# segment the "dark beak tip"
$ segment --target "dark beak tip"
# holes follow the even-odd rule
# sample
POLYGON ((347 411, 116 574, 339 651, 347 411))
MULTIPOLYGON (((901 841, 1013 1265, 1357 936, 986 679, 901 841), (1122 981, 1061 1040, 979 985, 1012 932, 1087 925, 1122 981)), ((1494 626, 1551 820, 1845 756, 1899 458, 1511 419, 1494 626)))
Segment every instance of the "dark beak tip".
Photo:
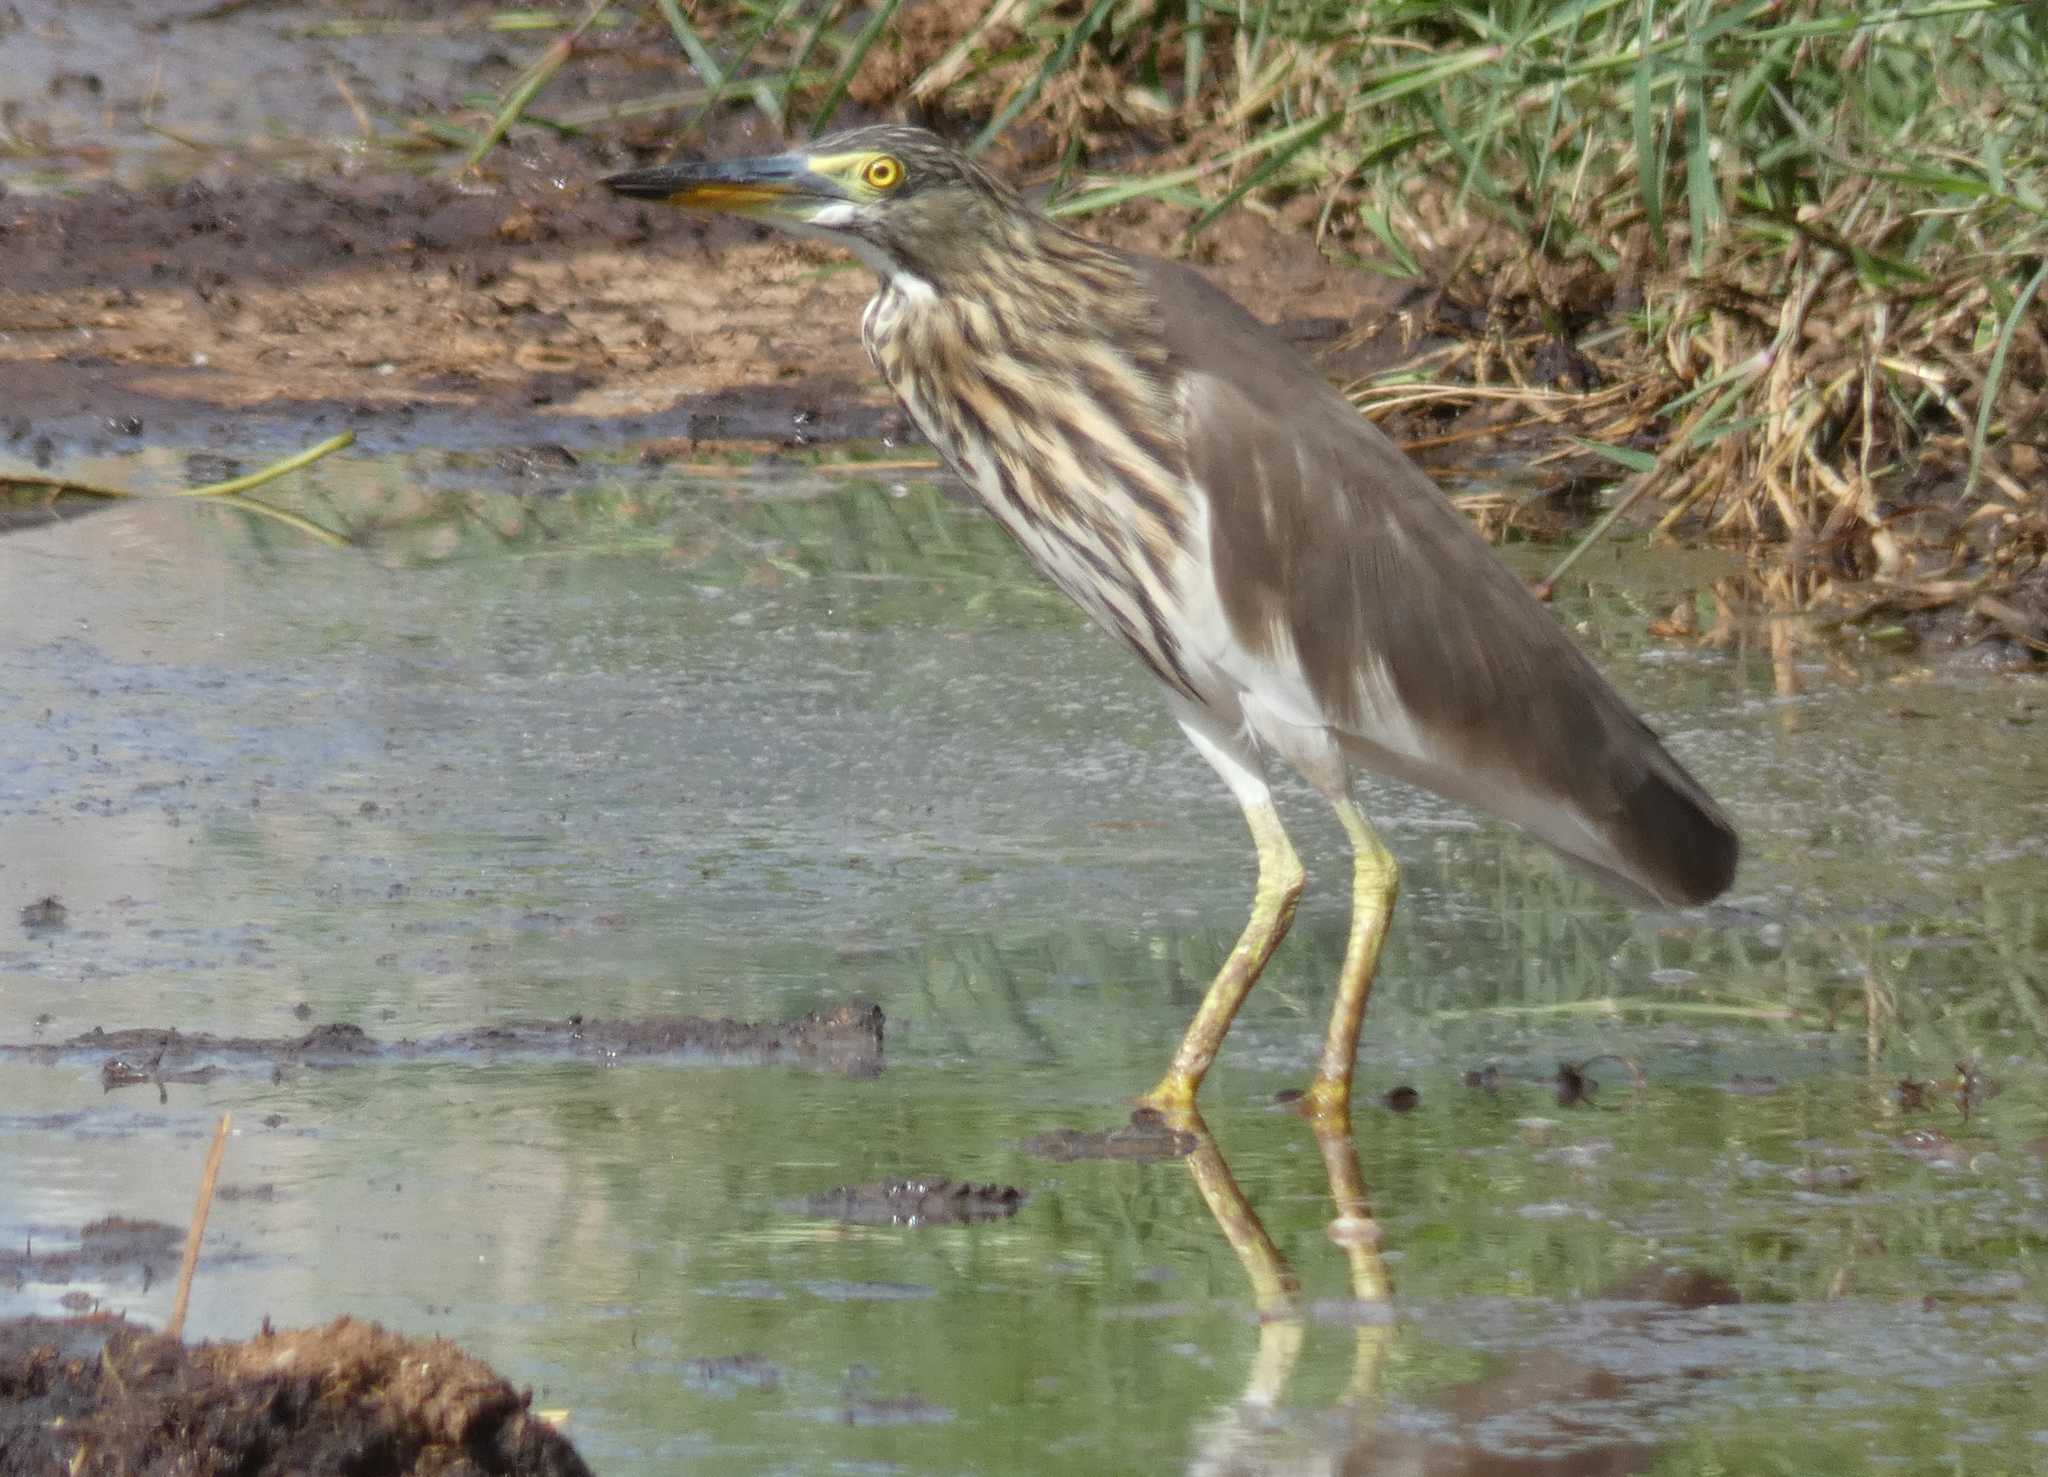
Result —
POLYGON ((653 171, 640 170, 620 173, 602 178, 597 183, 618 195, 640 198, 653 198, 664 197, 673 192, 673 182, 661 182, 656 179, 653 171))

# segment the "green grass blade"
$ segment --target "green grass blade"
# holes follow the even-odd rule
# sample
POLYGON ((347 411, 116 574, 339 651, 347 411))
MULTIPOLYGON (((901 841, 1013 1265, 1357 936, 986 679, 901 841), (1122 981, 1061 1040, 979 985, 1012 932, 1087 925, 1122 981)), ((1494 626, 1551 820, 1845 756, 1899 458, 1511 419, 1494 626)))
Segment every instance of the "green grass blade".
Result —
MULTIPOLYGON (((1318 117, 1275 131, 1229 151, 1210 162, 1185 167, 1068 197, 1049 213, 1063 217, 1093 213, 1133 199, 1145 197, 1168 198, 1168 193, 1269 149, 1285 147, 1307 132, 1325 126, 1326 117, 1318 117)), ((1196 209, 1207 209, 1207 202, 1196 200, 1196 209)))
POLYGON ((2003 326, 1986 375, 1972 439, 1971 458, 1963 494, 1965 503, 1972 496, 1980 479, 1991 425, 2011 343, 2032 301, 2048 278, 2048 260, 2043 260, 2021 292, 2003 326))
POLYGON ((1191 240, 1245 195, 1272 177, 1298 154, 1328 133, 1341 119, 1341 113, 1329 113, 1291 130, 1296 136, 1278 146, 1268 145, 1267 157, 1240 182, 1199 216, 1187 229, 1186 238, 1191 240))
POLYGON ((1569 440, 1575 445, 1634 474, 1646 474, 1654 470, 1657 464, 1656 457, 1640 450, 1578 436, 1570 436, 1569 440))
MULTIPOLYGON (((1695 276, 1705 271, 1713 226, 1719 218, 1719 201, 1710 149, 1706 68, 1695 43, 1686 54, 1686 75, 1680 88, 1686 100, 1687 168, 1686 184, 1689 231, 1689 262, 1695 276)), ((1693 0, 1687 30, 1696 36, 1707 14, 1707 0, 1693 0)))
POLYGON ((899 8, 901 0, 885 0, 859 31, 841 62, 829 87, 819 106, 810 128, 811 137, 816 137, 828 127, 844 97, 861 63, 899 8))
MULTIPOLYGON (((730 77, 737 78, 743 75, 748 64, 762 40, 771 34, 779 33, 788 20, 799 10, 805 0, 782 0, 776 9, 765 16, 736 54, 727 70, 730 77)), ((755 100, 757 108, 780 128, 784 114, 781 97, 775 89, 779 79, 771 76, 750 79, 746 90, 755 100)), ((683 124, 682 133, 687 136, 695 132, 712 106, 723 97, 730 95, 735 84, 729 81, 723 85, 709 87, 696 109, 683 124)))
POLYGON ((1652 114, 1653 98, 1654 64, 1651 50, 1655 9, 1654 0, 1642 8, 1637 59, 1633 77, 1632 98, 1633 110, 1632 131, 1637 160, 1638 185, 1651 236, 1661 257, 1663 229, 1663 175, 1657 123, 1652 114))
POLYGON ((726 81, 726 74, 709 49, 683 14, 677 0, 657 0, 658 9, 695 69, 708 87, 718 88, 726 81))
POLYGON ((798 78, 843 4, 843 0, 824 0, 817 16, 804 38, 791 64, 789 76, 780 93, 780 109, 786 114, 798 78))
POLYGON ((1096 31, 1114 8, 1116 0, 1095 0, 1080 22, 1041 66, 1030 82, 1017 90, 970 144, 969 153, 978 153, 1036 99, 1047 82, 1068 64, 1079 49, 1096 31))
POLYGON ((598 0, 579 24, 549 45, 542 55, 513 86, 488 128, 477 139, 453 172, 459 175, 475 166, 504 136, 513 124, 571 56, 577 43, 609 6, 611 0, 598 0))

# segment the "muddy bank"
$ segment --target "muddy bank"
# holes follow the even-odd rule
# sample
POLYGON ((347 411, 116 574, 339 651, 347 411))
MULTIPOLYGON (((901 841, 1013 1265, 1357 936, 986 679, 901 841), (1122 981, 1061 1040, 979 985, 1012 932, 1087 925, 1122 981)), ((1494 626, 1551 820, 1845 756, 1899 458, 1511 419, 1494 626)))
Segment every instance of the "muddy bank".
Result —
POLYGON ((416 1473, 576 1477, 589 1471, 568 1440, 529 1409, 529 1398, 447 1340, 414 1340, 345 1317, 319 1329, 264 1333, 247 1341, 190 1346, 113 1318, 82 1320, 23 1319, 0 1325, 0 1477, 39 1477, 52 1472, 130 1477, 196 1472, 259 1474, 344 1471, 366 1477, 416 1473))
POLYGON ((104 1087, 209 1081, 225 1073, 440 1059, 565 1058, 628 1061, 703 1059, 729 1064, 801 1063, 861 1074, 880 1071, 885 1029, 884 1013, 870 1002, 856 1001, 828 1006, 782 1022, 752 1022, 696 1017, 650 1017, 628 1020, 570 1019, 552 1022, 520 1022, 447 1034, 422 1040, 380 1041, 354 1025, 331 1022, 297 1037, 227 1037, 155 1027, 90 1030, 59 1042, 0 1045, 0 1056, 46 1064, 99 1056, 104 1087))
MULTIPOLYGON (((873 281, 839 253, 729 221, 707 221, 613 198, 593 181, 661 151, 610 144, 507 155, 480 184, 375 171, 287 178, 219 166, 181 184, 134 191, 105 186, 71 198, 0 196, 0 453, 43 466, 67 455, 169 443, 257 453, 352 428, 370 452, 415 446, 470 448, 547 440, 588 447, 664 438, 790 446, 907 434, 859 346, 858 321, 873 281)), ((1314 354, 1387 319, 1404 289, 1324 261, 1311 239, 1249 215, 1230 216, 1202 239, 1199 262, 1314 354)), ((1148 250, 1170 249, 1181 226, 1158 210, 1135 206, 1089 223, 1089 233, 1148 250)), ((1343 374, 1388 361, 1393 347, 1350 347, 1326 368, 1343 374)), ((775 142, 738 138, 697 142, 711 153, 765 147, 775 142)))

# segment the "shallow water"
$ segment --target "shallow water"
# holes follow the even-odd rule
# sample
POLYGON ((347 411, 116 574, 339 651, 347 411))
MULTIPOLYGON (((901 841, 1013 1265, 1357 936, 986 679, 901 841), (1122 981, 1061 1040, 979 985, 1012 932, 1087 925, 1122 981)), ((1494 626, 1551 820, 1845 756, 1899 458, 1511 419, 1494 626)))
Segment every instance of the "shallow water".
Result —
MULTIPOLYGON (((2048 1457, 2048 1081, 2040 1062, 2048 999, 2048 695, 2035 683, 1892 668, 1847 681, 1816 659, 1800 698, 1775 697, 1767 661, 1653 643, 1641 631, 1692 578, 1626 552, 1602 558, 1560 611, 1744 828, 1746 863, 1733 895, 1705 914, 1635 915, 1509 833, 1387 785, 1367 789, 1406 878, 1360 1064, 1355 1162, 1271 1104, 1313 1057, 1345 928, 1340 833, 1298 785, 1283 791, 1313 890, 1203 1093, 1213 1137, 1185 1162, 1052 1162, 1028 1144, 1051 1129, 1114 1127, 1152 1079, 1244 916, 1252 864, 1239 817, 1134 666, 1042 587, 980 515, 926 484, 827 478, 795 466, 709 478, 591 463, 515 478, 484 456, 327 461, 278 500, 363 540, 339 554, 247 514, 136 503, 0 538, 0 1043, 54 1042, 103 1024, 284 1037, 336 1020, 396 1041, 515 1020, 691 1014, 773 1020, 859 996, 888 1014, 880 1074, 691 1062, 612 1065, 467 1054, 102 1091, 97 1057, 0 1058, 0 1245, 61 1246, 108 1212, 184 1223, 214 1117, 237 1116, 188 1332, 223 1337, 350 1312, 454 1338, 537 1392, 601 1472, 2032 1470, 2048 1457), (800 1203, 830 1187, 924 1172, 1027 1190, 1015 1217, 963 1228, 842 1225, 800 1203), (1999 1082, 1965 1121, 1947 1087, 1962 1060, 1999 1082), (1591 1104, 1560 1105, 1557 1066, 1599 1057, 1591 1104), (52 894, 63 926, 29 928, 16 911, 52 894), (1899 1077, 1933 1082, 1919 1110, 1897 1101, 1899 1077), (1398 1085, 1420 1090, 1413 1113, 1376 1106, 1398 1085)), ((0 1312, 49 1311, 71 1290, 160 1321, 170 1267, 0 1288, 0 1312)), ((182 459, 163 452, 70 475, 175 486, 182 459)))

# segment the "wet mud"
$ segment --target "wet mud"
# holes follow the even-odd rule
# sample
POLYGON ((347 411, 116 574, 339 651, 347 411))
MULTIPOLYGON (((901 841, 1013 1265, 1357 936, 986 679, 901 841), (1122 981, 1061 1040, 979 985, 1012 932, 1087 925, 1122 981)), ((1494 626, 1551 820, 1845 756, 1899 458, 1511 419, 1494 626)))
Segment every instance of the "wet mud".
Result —
POLYGON ((434 1472, 445 1477, 580 1477, 590 1471, 568 1440, 529 1409, 529 1397, 448 1341, 405 1338, 345 1317, 319 1329, 261 1333, 250 1340, 188 1345, 115 1319, 65 1320, 24 1319, 0 1325, 0 1477, 41 1477, 52 1472, 138 1477, 197 1472, 232 1472, 251 1477, 299 1472, 346 1472, 365 1477, 434 1472))
POLYGON ((725 1064, 801 1064, 865 1075, 881 1070, 886 1023, 881 1009, 870 1002, 854 1001, 824 1007, 783 1022, 753 1022, 697 1017, 650 1017, 628 1020, 571 1018, 562 1021, 518 1022, 446 1034, 422 1040, 381 1041, 353 1024, 327 1023, 296 1037, 229 1037, 165 1028, 94 1029, 58 1042, 0 1045, 0 1057, 45 1064, 98 1056, 103 1087, 210 1081, 223 1074, 444 1059, 593 1059, 603 1061, 709 1060, 725 1064))

